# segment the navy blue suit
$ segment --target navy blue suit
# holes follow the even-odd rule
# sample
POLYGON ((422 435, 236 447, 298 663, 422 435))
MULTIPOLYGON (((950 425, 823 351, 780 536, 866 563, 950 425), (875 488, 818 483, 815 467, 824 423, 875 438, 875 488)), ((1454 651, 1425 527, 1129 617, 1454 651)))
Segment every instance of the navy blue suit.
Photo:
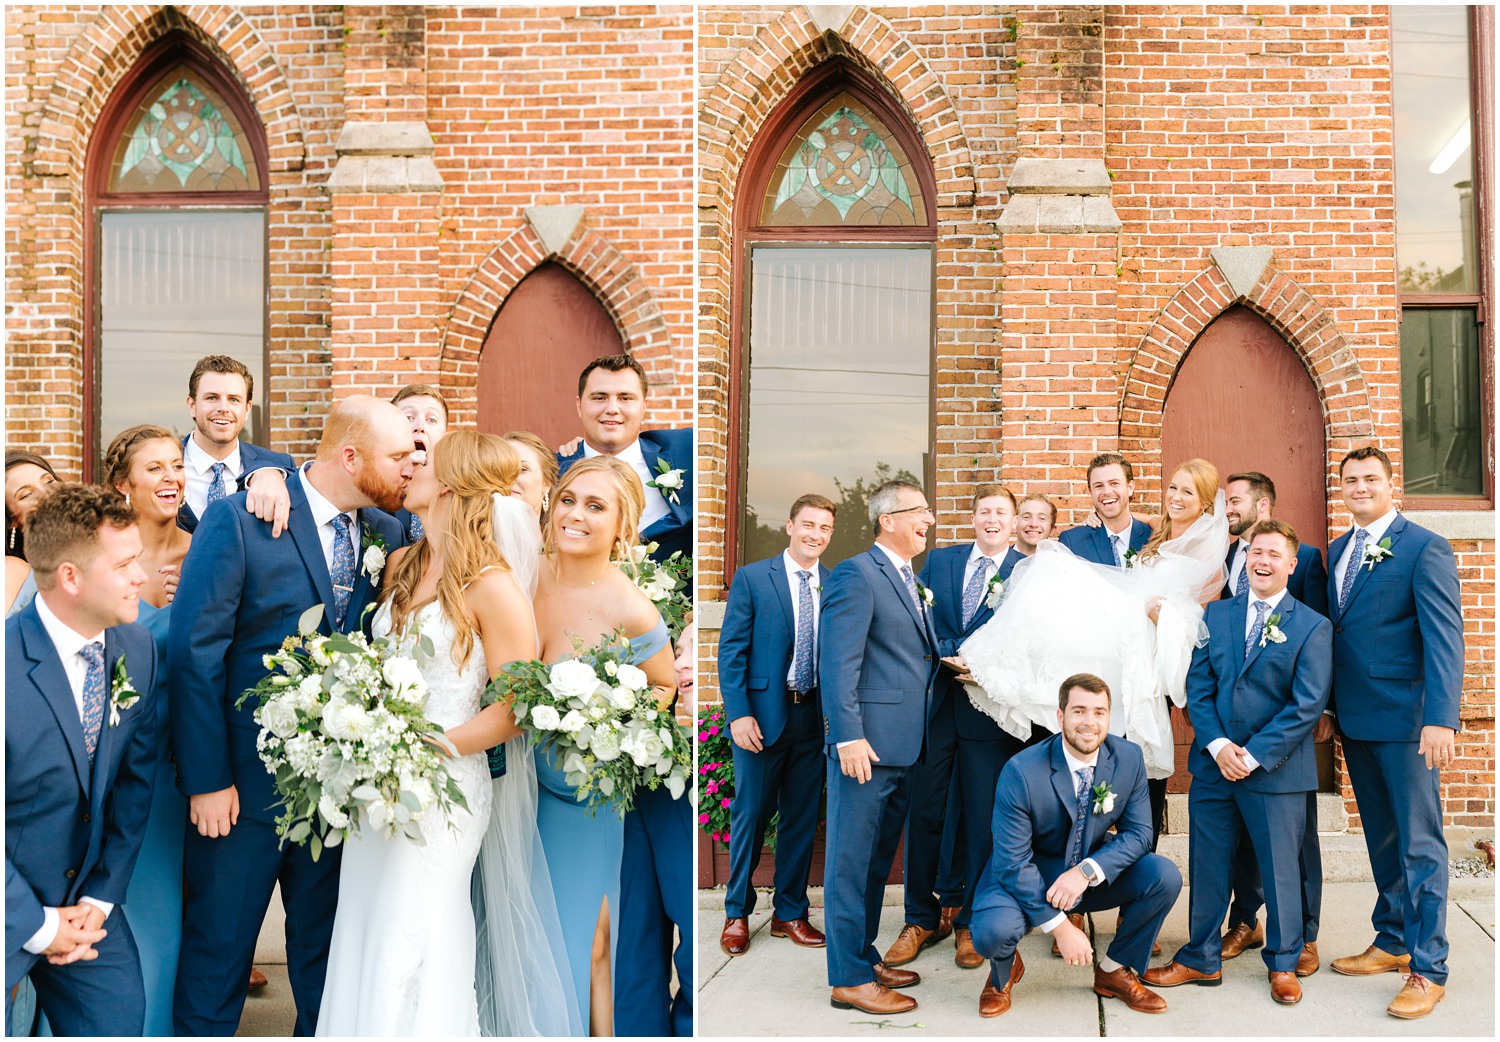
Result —
MULTIPOLYGON (((1074 777, 1065 760, 1062 735, 1055 735, 1014 755, 1002 770, 994 801, 991 849, 973 896, 972 938, 976 951, 991 959, 991 982, 1002 988, 1009 977, 1017 944, 1027 931, 1044 925, 1061 913, 1046 900, 1046 891, 1065 870, 1078 811, 1074 777)), ((1111 810, 1096 812, 1091 801, 1084 836, 1084 856, 1095 860, 1105 881, 1086 889, 1073 912, 1085 913, 1120 907, 1122 921, 1108 950, 1109 958, 1140 973, 1147 967, 1154 941, 1181 888, 1181 874, 1171 860, 1151 852, 1152 827, 1142 750, 1126 739, 1108 735, 1098 750, 1093 786, 1107 784, 1116 796, 1111 810)))
POLYGON ((825 586, 820 615, 818 670, 827 752, 827 846, 825 886, 825 927, 829 981, 833 987, 862 985, 875 980, 874 966, 882 957, 875 947, 885 884, 906 817, 909 799, 908 770, 923 756, 938 656, 929 610, 917 608, 896 565, 878 545, 837 565, 825 586), (880 761, 871 763, 871 779, 863 784, 841 773, 837 742, 867 740, 880 761))
MULTIPOLYGON (((241 441, 239 446, 242 469, 241 484, 255 470, 265 467, 275 467, 285 471, 290 482, 295 470, 295 464, 291 455, 261 447, 241 441)), ((179 507, 177 519, 178 527, 190 533, 195 532, 199 519, 184 497, 179 507)), ((189 436, 183 438, 182 449, 186 453, 189 436)))
MULTIPOLYGON (((267 673, 261 658, 296 631, 300 614, 317 603, 326 606, 320 632, 331 633, 332 586, 315 522, 299 477, 289 479, 290 511, 287 531, 273 540, 270 527, 246 511, 242 492, 218 502, 205 511, 185 561, 169 632, 172 735, 182 793, 189 796, 237 787, 241 814, 227 837, 205 838, 188 822, 184 858, 186 883, 185 924, 175 995, 174 1025, 179 1035, 232 1035, 238 1025, 255 945, 274 886, 279 881, 287 914, 288 972, 297 1007, 296 1034, 313 1035, 322 992, 337 896, 341 847, 326 849, 315 863, 305 847, 289 844, 281 848, 274 830, 278 796, 255 747, 260 727, 253 719, 253 699, 237 710, 234 703, 267 673)), ((399 522, 385 512, 367 507, 356 512, 360 531, 380 536, 389 550, 406 544, 399 522)), ((348 605, 344 631, 360 630, 364 609, 378 593, 357 552, 355 586, 348 605)))
MULTIPOLYGON (((784 554, 738 568, 731 584, 717 652, 719 685, 728 721, 753 716, 761 729, 763 748, 758 754, 733 746, 735 796, 731 806, 730 875, 725 897, 725 918, 749 917, 757 900, 752 881, 769 821, 778 813, 773 913, 782 922, 808 916, 807 887, 824 778, 821 714, 815 688, 801 704, 794 704, 787 683, 795 648, 797 609, 789 589, 784 554)), ((819 587, 827 582, 831 571, 819 564, 811 582, 819 587)))
POLYGON ((150 694, 155 681, 156 649, 149 630, 134 624, 111 627, 104 632, 105 683, 112 686, 116 665, 123 657, 131 685, 142 697, 111 726, 107 704, 92 765, 88 760, 79 710, 61 660, 33 603, 5 622, 6 993, 29 974, 42 1009, 57 1035, 140 1034, 144 1027, 145 997, 138 953, 122 906, 146 830, 158 752, 157 704, 150 694), (117 905, 104 924, 108 934, 95 948, 99 958, 58 967, 24 950, 25 943, 43 926, 45 908, 70 907, 86 896, 117 905))
MULTIPOLYGON (((1103 525, 1092 527, 1084 525, 1072 528, 1060 534, 1059 541, 1078 557, 1107 566, 1114 566, 1116 562, 1109 540, 1109 532, 1103 525)), ((1132 519, 1127 550, 1140 551, 1152 537, 1152 528, 1147 524, 1137 519, 1132 519)))
MULTIPOLYGON (((655 560, 664 561, 674 552, 681 551, 687 558, 693 555, 693 473, 694 463, 693 428, 642 431, 639 437, 642 452, 649 468, 655 473, 659 461, 664 461, 670 469, 681 469, 683 473, 683 487, 677 491, 677 503, 666 497, 668 513, 639 534, 642 543, 656 542, 659 548, 652 556, 655 560)), ((581 443, 571 456, 558 455, 559 473, 566 473, 573 463, 585 457, 584 447, 581 443)))
POLYGON ((1318 786, 1312 731, 1328 700, 1332 680, 1332 624, 1287 593, 1270 614, 1285 639, 1282 643, 1257 637, 1246 654, 1247 595, 1212 603, 1204 610, 1209 642, 1195 649, 1186 682, 1187 708, 1195 730, 1188 766, 1194 779, 1190 791, 1190 940, 1176 955, 1178 962, 1206 973, 1218 972, 1221 959, 1220 928, 1229 903, 1229 887, 1241 829, 1247 829, 1267 890, 1267 942, 1262 956, 1270 971, 1294 971, 1304 943, 1303 885, 1297 852, 1308 830, 1306 794, 1318 786), (1222 737, 1244 748, 1261 765, 1240 781, 1225 780, 1208 746, 1222 737))
POLYGON ((1346 604, 1339 608, 1335 576, 1337 564, 1351 538, 1347 532, 1329 547, 1329 597, 1334 627, 1333 705, 1379 894, 1372 917, 1377 947, 1391 954, 1411 954, 1411 970, 1439 984, 1446 983, 1448 852, 1443 833, 1439 770, 1427 768, 1417 750, 1423 725, 1458 728, 1464 657, 1459 581, 1453 552, 1445 539, 1398 514, 1385 533, 1391 554, 1372 568, 1360 565, 1346 604))

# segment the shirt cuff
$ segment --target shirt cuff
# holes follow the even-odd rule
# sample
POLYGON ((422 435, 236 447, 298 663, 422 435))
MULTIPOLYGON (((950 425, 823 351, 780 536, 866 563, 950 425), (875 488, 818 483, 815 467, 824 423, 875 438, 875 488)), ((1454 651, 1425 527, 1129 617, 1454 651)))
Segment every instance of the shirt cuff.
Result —
POLYGON ((1095 873, 1094 879, 1087 884, 1091 887, 1100 885, 1107 881, 1104 874, 1096 860, 1090 857, 1085 859, 1080 864, 1086 863, 1092 865, 1095 873))
POLYGON ((40 955, 53 943, 60 926, 60 917, 57 909, 53 907, 44 907, 44 922, 40 929, 23 945, 24 950, 32 954, 40 955))
POLYGON ((1041 932, 1050 934, 1056 927, 1066 920, 1066 913, 1060 912, 1054 917, 1039 928, 1043 931, 1041 932))
POLYGON ((1219 738, 1210 742, 1206 748, 1211 757, 1217 760, 1218 754, 1226 745, 1230 744, 1228 738, 1219 738))
POLYGON ((839 749, 849 746, 862 739, 857 739, 855 740, 845 741, 836 743, 836 748, 839 749))
POLYGON ((1249 753, 1247 748, 1243 754, 1243 761, 1248 769, 1252 771, 1260 767, 1259 762, 1249 753))
POLYGON ((79 902, 89 904, 103 912, 106 919, 112 912, 114 904, 87 896, 82 896, 79 902))

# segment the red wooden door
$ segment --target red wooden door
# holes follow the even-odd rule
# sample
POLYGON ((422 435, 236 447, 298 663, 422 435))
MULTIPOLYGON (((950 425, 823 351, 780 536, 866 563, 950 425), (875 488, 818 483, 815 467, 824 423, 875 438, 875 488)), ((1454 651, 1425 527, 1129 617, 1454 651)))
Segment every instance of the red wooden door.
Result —
POLYGON ((510 430, 531 430, 553 447, 581 434, 575 406, 578 374, 594 358, 626 351, 608 311, 576 277, 556 263, 545 263, 522 280, 509 295, 496 316, 482 348, 478 380, 478 428, 483 431, 500 434, 510 430))
MULTIPOLYGON (((1293 350, 1265 321, 1248 308, 1237 306, 1226 311, 1207 327, 1187 352, 1169 389, 1165 407, 1162 436, 1163 485, 1170 475, 1167 469, 1195 456, 1207 459, 1218 468, 1222 482, 1235 472, 1258 470, 1271 478, 1277 491, 1276 516, 1291 524, 1303 542, 1327 549, 1327 508, 1325 486, 1326 428, 1319 396, 1308 372, 1293 350)), ((1178 768, 1168 788, 1172 791, 1186 791, 1188 780, 1185 764, 1192 731, 1175 711, 1173 715, 1178 768)), ((1331 761, 1331 755, 1321 748, 1319 759, 1331 761)))

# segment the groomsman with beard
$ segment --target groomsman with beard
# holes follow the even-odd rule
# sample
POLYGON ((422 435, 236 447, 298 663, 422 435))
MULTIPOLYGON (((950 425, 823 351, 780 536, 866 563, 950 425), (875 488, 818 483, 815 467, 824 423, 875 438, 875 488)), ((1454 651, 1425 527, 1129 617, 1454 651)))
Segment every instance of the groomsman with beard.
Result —
POLYGON ((1188 710, 1195 729, 1189 765, 1193 778, 1189 800, 1190 839, 1189 940, 1166 966, 1147 970, 1141 978, 1154 988, 1193 984, 1216 986, 1222 981, 1220 928, 1229 903, 1229 888, 1241 830, 1250 833, 1252 850, 1266 884, 1267 916, 1265 959, 1273 1000, 1289 1006, 1303 997, 1296 970, 1304 951, 1303 880, 1288 852, 1300 848, 1308 831, 1306 794, 1318 786, 1313 730, 1327 703, 1331 682, 1333 630, 1329 621, 1290 596, 1286 583, 1296 566, 1298 541, 1290 525, 1267 519, 1252 527, 1246 593, 1209 604, 1203 617, 1210 639, 1195 649, 1186 680, 1188 710))
POLYGON ((875 947, 885 885, 906 818, 911 768, 923 756, 938 656, 930 609, 934 594, 918 583, 910 561, 925 549, 926 531, 935 521, 922 488, 899 479, 881 484, 868 499, 869 517, 877 533, 874 547, 841 563, 831 574, 823 596, 817 673, 823 704, 828 786, 825 923, 831 1004, 838 1009, 856 1008, 871 1014, 903 1013, 917 1008, 915 1000, 890 990, 918 984, 919 974, 885 965, 875 947))
MULTIPOLYGON (((1273 480, 1258 471, 1231 475, 1226 483, 1226 514, 1233 540, 1225 557, 1227 579, 1220 598, 1226 599, 1245 594, 1249 587, 1248 556, 1251 530, 1258 522, 1272 519, 1276 496, 1273 480)), ((1261 877, 1249 833, 1242 826, 1236 862, 1228 922, 1229 929, 1220 942, 1222 959, 1234 959, 1248 949, 1262 948, 1266 936, 1257 919, 1260 908, 1265 904, 1261 877)), ((1322 887, 1321 860, 1317 829, 1317 794, 1315 789, 1307 791, 1307 827, 1298 855, 1303 894, 1304 946, 1296 971, 1299 977, 1311 976, 1319 967, 1316 939, 1319 931, 1322 887)), ((1286 586, 1290 596, 1327 618, 1327 573, 1318 547, 1303 543, 1297 549, 1296 564, 1286 586)))
POLYGON ((730 868, 720 946, 730 957, 745 954, 750 944, 748 920, 757 900, 752 881, 769 821, 779 812, 771 937, 786 937, 802 947, 824 947, 826 937, 808 921, 807 889, 825 770, 816 671, 818 600, 830 571, 818 562, 834 532, 836 505, 821 495, 809 494, 796 499, 786 526, 790 546, 779 556, 738 568, 730 589, 717 654, 719 684, 733 741, 735 793, 731 807, 730 868))
POLYGON ((1018 555, 1009 545, 1015 520, 1014 496, 1001 485, 981 485, 973 494, 973 542, 932 550, 919 579, 934 592, 932 619, 944 665, 949 667, 936 681, 924 759, 912 768, 910 809, 905 850, 905 926, 885 954, 884 963, 891 968, 913 962, 923 948, 941 941, 951 930, 957 933, 955 962, 962 968, 976 968, 984 961, 973 949, 969 927, 970 912, 967 899, 950 925, 942 922, 936 888, 950 784, 957 768, 960 841, 954 845, 966 855, 959 871, 969 894, 990 851, 989 828, 996 783, 1003 765, 1022 744, 1002 731, 994 720, 975 709, 958 677, 966 672, 956 649, 990 618, 1003 576, 1018 555))
POLYGON ((1375 939, 1363 954, 1332 960, 1333 970, 1350 976, 1409 970, 1403 987, 1386 1010, 1392 1016, 1409 1020, 1427 1015, 1443 997, 1447 975, 1446 913, 1449 871, 1439 772, 1452 764, 1464 670, 1464 649, 1459 580, 1453 551, 1445 539, 1403 517, 1394 506, 1393 470, 1388 456, 1373 445, 1350 452, 1339 465, 1344 500, 1355 526, 1331 544, 1329 593, 1333 626, 1333 706, 1378 891, 1373 916, 1375 939))
POLYGON ((142 544, 132 510, 112 489, 58 483, 27 521, 26 546, 39 590, 33 602, 6 622, 6 828, 6 1023, 12 1024, 11 994, 24 977, 33 981, 42 1013, 59 1036, 139 1035, 144 1028, 145 996, 139 956, 124 910, 114 907, 123 901, 146 832, 158 749, 158 707, 151 696, 156 666, 156 646, 148 630, 136 624, 139 590, 146 578, 138 562, 142 544))

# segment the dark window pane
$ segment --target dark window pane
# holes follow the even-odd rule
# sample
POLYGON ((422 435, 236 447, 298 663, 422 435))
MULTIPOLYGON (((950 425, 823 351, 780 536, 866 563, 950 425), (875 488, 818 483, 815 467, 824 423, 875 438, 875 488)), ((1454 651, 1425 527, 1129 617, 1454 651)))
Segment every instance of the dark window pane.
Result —
POLYGON ((1403 312, 1401 331, 1401 361, 1404 459, 1402 487, 1406 496, 1484 495, 1482 403, 1479 360, 1479 332, 1473 308, 1407 308, 1403 312))
POLYGON ((873 537, 863 507, 868 491, 886 477, 906 475, 922 482, 931 445, 932 252, 925 247, 754 248, 752 258, 747 482, 745 492, 745 560, 756 560, 785 548, 784 524, 790 504, 802 493, 818 492, 839 503, 835 538, 823 560, 830 565, 868 547, 873 537))
POLYGON ((1470 78, 1470 52, 1467 8, 1460 6, 1392 6, 1394 124, 1395 128, 1397 249, 1400 289, 1407 292, 1477 292, 1470 78))
POLYGON ((101 443, 105 445, 121 429, 139 423, 158 423, 185 435, 191 428, 185 404, 189 374, 199 357, 223 353, 243 361, 256 376, 253 409, 242 439, 262 444, 265 359, 265 217, 263 211, 156 211, 103 212, 100 223, 100 374, 101 443))

